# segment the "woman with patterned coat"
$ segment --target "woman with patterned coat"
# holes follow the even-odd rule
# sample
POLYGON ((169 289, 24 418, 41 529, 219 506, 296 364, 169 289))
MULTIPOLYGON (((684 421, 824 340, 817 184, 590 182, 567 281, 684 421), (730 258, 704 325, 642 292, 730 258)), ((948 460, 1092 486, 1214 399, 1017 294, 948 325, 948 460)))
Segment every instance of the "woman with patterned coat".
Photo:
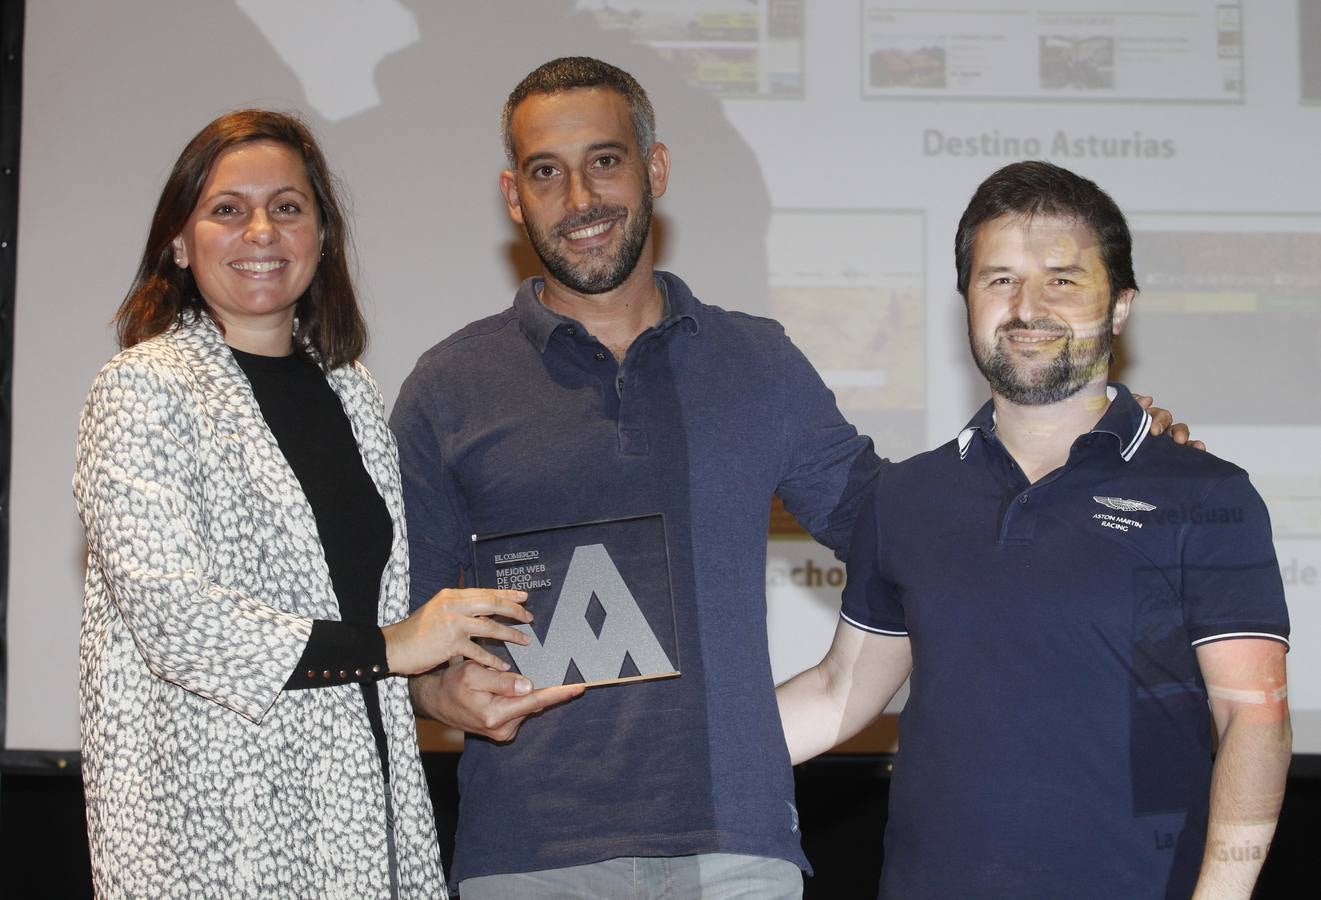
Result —
POLYGON ((82 753, 94 881, 101 897, 438 898, 445 894, 427 785, 421 768, 406 679, 458 655, 503 667, 472 638, 526 639, 490 615, 528 622, 521 592, 448 589, 408 616, 407 549, 395 447, 375 384, 358 361, 366 336, 348 272, 346 223, 322 154, 301 122, 284 115, 249 109, 214 120, 184 149, 161 194, 135 285, 116 316, 122 351, 99 373, 81 420, 74 484, 89 550, 81 649, 82 753))

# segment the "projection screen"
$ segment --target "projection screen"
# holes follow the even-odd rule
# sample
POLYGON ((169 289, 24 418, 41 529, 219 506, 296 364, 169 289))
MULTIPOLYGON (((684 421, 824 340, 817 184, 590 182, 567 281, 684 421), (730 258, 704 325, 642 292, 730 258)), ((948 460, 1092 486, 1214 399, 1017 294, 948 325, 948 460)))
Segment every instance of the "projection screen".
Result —
MULTIPOLYGON (((997 167, 1020 158, 1047 158, 1098 181, 1131 217, 1140 294, 1119 357, 1121 379, 1173 410, 1213 451, 1247 468, 1270 508, 1294 629, 1290 674, 1297 753, 1321 753, 1321 453, 1321 365, 1316 347, 1321 331, 1321 3, 1316 0, 1049 0, 1010 7, 992 0, 900 5, 877 0, 644 0, 426 3, 398 0, 44 0, 27 4, 16 332, 5 747, 12 752, 77 749, 77 651, 84 546, 69 487, 77 415, 95 371, 115 352, 108 321, 129 285, 163 177, 186 140, 217 113, 251 104, 301 112, 313 126, 352 197, 360 282, 373 337, 367 360, 390 402, 420 352, 469 321, 501 310, 536 265, 495 191, 503 159, 496 123, 503 97, 528 70, 554 56, 588 53, 630 69, 649 91, 674 162, 669 191, 658 203, 660 267, 680 273, 706 302, 778 318, 826 378, 849 418, 895 460, 949 440, 987 396, 967 351, 962 304, 954 288, 952 242, 958 216, 977 183, 997 167)), ((771 642, 778 679, 819 659, 834 627, 844 570, 828 552, 793 534, 773 534, 767 575, 771 642)))

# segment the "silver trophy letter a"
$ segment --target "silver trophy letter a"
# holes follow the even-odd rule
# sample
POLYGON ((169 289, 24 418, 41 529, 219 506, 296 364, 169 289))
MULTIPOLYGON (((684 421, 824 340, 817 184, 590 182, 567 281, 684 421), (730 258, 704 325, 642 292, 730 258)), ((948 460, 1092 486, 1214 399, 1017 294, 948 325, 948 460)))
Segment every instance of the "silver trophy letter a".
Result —
POLYGON ((593 544, 576 548, 565 576, 557 605, 544 642, 540 642, 528 625, 514 626, 531 637, 532 643, 526 646, 506 644, 519 670, 539 687, 562 683, 570 662, 574 662, 586 682, 618 678, 626 655, 630 655, 641 675, 674 672, 674 666, 659 642, 604 546, 593 544), (599 637, 593 632, 586 616, 593 593, 606 612, 599 637))

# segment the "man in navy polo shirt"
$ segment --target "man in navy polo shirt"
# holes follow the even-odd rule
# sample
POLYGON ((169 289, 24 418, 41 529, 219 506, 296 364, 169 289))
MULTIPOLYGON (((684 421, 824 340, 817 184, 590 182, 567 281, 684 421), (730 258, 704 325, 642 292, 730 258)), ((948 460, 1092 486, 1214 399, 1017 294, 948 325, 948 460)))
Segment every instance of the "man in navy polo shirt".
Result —
POLYGON ((1148 416, 1122 385, 1106 383, 1113 336, 1121 332, 1136 294, 1127 224, 1112 200, 1092 182, 1042 161, 1001 168, 978 188, 959 224, 955 255, 972 350, 993 396, 953 442, 884 470, 856 524, 840 623, 831 649, 821 664, 781 686, 778 700, 795 763, 828 749, 873 719, 912 673, 892 783, 881 895, 896 897, 1249 897, 1278 818, 1290 753, 1285 667, 1288 622, 1266 509, 1241 468, 1148 433, 1148 416), (1212 764, 1212 725, 1220 741, 1212 764))
POLYGON ((465 899, 547 897, 800 897, 802 856, 794 804, 792 773, 777 714, 766 634, 765 568, 770 500, 775 493, 817 540, 843 551, 863 497, 881 465, 869 442, 842 418, 828 389, 776 322, 704 305, 677 276, 653 270, 652 199, 665 193, 670 153, 654 136, 654 116, 645 94, 629 74, 593 59, 553 60, 532 73, 511 93, 503 121, 510 167, 499 179, 511 218, 524 226, 546 273, 523 283, 510 309, 468 326, 424 354, 403 387, 391 420, 399 441, 416 601, 432 597, 436 585, 455 585, 472 558, 468 537, 659 513, 665 514, 681 677, 593 690, 543 717, 529 714, 582 691, 578 686, 529 693, 526 679, 457 662, 413 684, 417 710, 469 732, 460 768, 461 801, 453 873, 465 899))

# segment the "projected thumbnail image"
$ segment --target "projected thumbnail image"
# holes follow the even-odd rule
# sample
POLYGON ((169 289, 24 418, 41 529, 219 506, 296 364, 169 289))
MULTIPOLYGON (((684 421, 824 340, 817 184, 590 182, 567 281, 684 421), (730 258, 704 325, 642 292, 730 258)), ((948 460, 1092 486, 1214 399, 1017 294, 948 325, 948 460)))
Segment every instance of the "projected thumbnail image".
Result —
POLYGON ((1178 395, 1189 399, 1178 414, 1186 421, 1213 424, 1321 425, 1321 355, 1317 351, 1317 337, 1321 330, 1321 232, 1281 232, 1139 231, 1134 232, 1135 269, 1140 291, 1131 323, 1122 340, 1121 359, 1148 384, 1179 387, 1178 395))
POLYGON ((1222 28, 1218 33, 1217 47, 1220 58, 1237 58, 1243 56, 1243 38, 1242 31, 1238 29, 1226 29, 1222 28))
POLYGON ((603 28, 627 30, 677 66, 689 82, 722 96, 802 97, 804 0, 621 0, 578 0, 577 9, 591 14, 603 28))
POLYGON ((932 41, 911 49, 896 46, 880 47, 871 50, 868 59, 869 85, 875 87, 943 88, 947 86, 946 69, 946 50, 942 43, 932 41))
POLYGON ((777 210, 767 235, 771 278, 770 309, 835 394, 841 410, 862 431, 883 440, 887 453, 898 459, 920 450, 925 439, 926 372, 925 288, 922 214, 913 212, 825 210, 777 210))
POLYGON ((1138 5, 1122 0, 1065 0, 1007 8, 1000 0, 970 0, 948 5, 891 4, 890 0, 864 0, 860 5, 862 92, 864 97, 1034 100, 1075 96, 1087 99, 1237 102, 1242 101, 1242 19, 1240 5, 1234 2, 1202 3, 1191 0, 1154 0, 1138 5))
POLYGON ((625 28, 632 31, 643 41, 688 41, 692 40, 757 41, 760 33, 760 4, 695 0, 675 2, 648 2, 641 0, 630 2, 611 2, 578 2, 579 9, 590 11, 603 27, 625 28))
POLYGON ((757 48, 720 48, 656 47, 658 53, 675 67, 688 82, 718 94, 756 96, 760 89, 760 72, 757 48))
POLYGON ((1046 89, 1064 89, 1087 90, 1110 89, 1114 88, 1114 39, 1108 36, 1074 37, 1042 35, 1039 41, 1040 86, 1046 89))
POLYGON ((1305 104, 1321 104, 1321 0, 1300 0, 1298 13, 1299 19, 1300 98, 1305 104))
POLYGON ((888 288, 880 285, 864 287, 771 287, 771 316, 777 319, 822 374, 834 392, 842 409, 847 411, 920 410, 924 407, 925 335, 922 292, 913 288, 888 288))

